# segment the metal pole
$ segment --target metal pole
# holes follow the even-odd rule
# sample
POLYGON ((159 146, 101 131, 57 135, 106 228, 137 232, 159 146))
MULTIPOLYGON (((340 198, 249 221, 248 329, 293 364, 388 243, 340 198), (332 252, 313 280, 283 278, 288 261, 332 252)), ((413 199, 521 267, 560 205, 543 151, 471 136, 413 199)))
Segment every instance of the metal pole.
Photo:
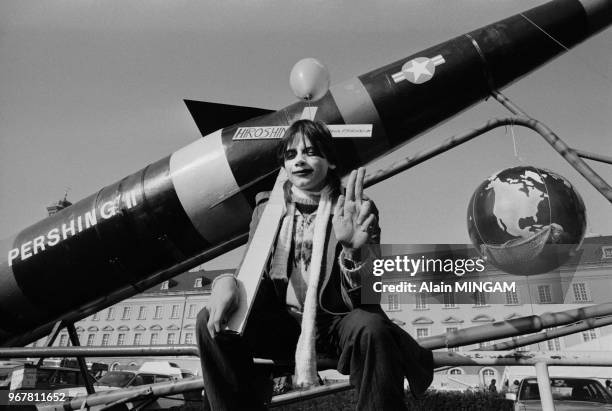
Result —
POLYGON ((579 157, 589 159, 591 160, 609 164, 612 164, 612 157, 610 156, 606 156, 594 153, 587 152, 582 150, 573 149, 573 150, 579 157))
POLYGON ((608 367, 612 366, 612 351, 586 351, 546 352, 486 351, 468 351, 466 352, 433 352, 435 366, 453 366, 488 365, 492 366, 513 365, 534 365, 539 362, 544 362, 550 366, 555 365, 601 367, 608 367))
POLYGON ((504 95, 498 91, 493 91, 492 94, 496 100, 514 114, 521 116, 516 119, 516 123, 531 128, 536 131, 577 171, 581 174, 606 198, 612 203, 612 188, 587 164, 581 159, 577 153, 568 146, 548 127, 539 121, 529 116, 514 103, 504 95))
POLYGON ((495 128, 512 124, 515 120, 512 118, 503 118, 501 119, 493 119, 474 129, 449 138, 436 147, 423 151, 397 161, 386 168, 377 170, 376 172, 366 175, 364 181, 364 188, 378 183, 409 169, 451 149, 469 141, 495 128))
POLYGON ((270 404, 270 407, 275 407, 287 405, 298 402, 307 400, 321 396, 333 394, 348 390, 353 388, 348 382, 341 382, 328 385, 315 387, 307 390, 291 392, 274 396, 270 404))
POLYGON ((21 347, 0 348, 0 358, 52 357, 116 357, 161 356, 199 356, 198 346, 194 345, 162 345, 149 347, 143 346, 93 347, 95 346, 64 347, 32 348, 21 347))
MULTIPOLYGON (((84 357, 80 356, 76 358, 85 383, 85 386, 88 394, 96 393, 91 382, 84 357)), ((76 347, 80 346, 79 338, 73 323, 69 323, 66 327, 73 346, 76 347)))
POLYGON ((555 411, 551 388, 551 384, 547 364, 544 362, 537 362, 535 365, 536 374, 540 396, 541 403, 543 411, 555 411))
MULTIPOLYGON (((58 335, 61 330, 62 326, 62 321, 59 321, 55 322, 51 331, 46 340, 45 346, 48 347, 52 347, 53 344, 58 335)), ((41 366, 42 366, 44 358, 41 357, 38 362, 37 364, 37 368, 41 366)), ((0 358, 2 358, 1 355, 0 358)))
POLYGON ((433 349, 462 346, 495 339, 505 338, 537 332, 546 328, 570 324, 585 319, 612 315, 612 303, 604 303, 587 307, 552 313, 547 313, 523 317, 481 326, 477 326, 461 329, 443 334, 422 339, 418 341, 424 348, 433 349))
POLYGON ((539 342, 544 341, 563 336, 572 334, 590 329, 596 328, 612 324, 612 316, 600 318, 590 318, 562 328, 550 329, 538 334, 530 335, 495 344, 485 347, 488 350, 507 350, 539 342))

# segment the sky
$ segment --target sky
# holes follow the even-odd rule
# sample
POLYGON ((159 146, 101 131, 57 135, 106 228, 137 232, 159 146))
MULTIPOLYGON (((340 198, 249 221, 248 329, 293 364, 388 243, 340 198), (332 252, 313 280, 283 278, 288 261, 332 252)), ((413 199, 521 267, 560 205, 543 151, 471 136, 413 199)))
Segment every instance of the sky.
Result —
MULTIPOLYGON (((339 1, 304 0, 212 1, 92 1, 36 1, 2 0, 0 10, 0 238, 4 238, 45 217, 45 206, 62 198, 68 188, 68 200, 77 201, 201 137, 182 100, 187 99, 278 109, 295 102, 288 81, 291 66, 304 57, 316 57, 329 68, 332 83, 338 83, 469 31, 544 3, 539 0, 489 0, 339 1)), ((383 243, 469 243, 466 225, 466 207, 475 188, 495 171, 518 165, 532 165, 554 170, 572 182, 585 201, 588 215, 587 235, 612 235, 611 205, 536 134, 518 126, 513 130, 500 128, 367 190, 380 209, 383 243)), ((612 29, 601 33, 502 91, 526 112, 548 125, 572 147, 612 156, 612 29)), ((507 117, 509 113, 495 101, 488 100, 458 115, 368 168, 371 172, 497 117, 507 117)), ((211 269, 232 267, 243 251, 239 249, 206 265, 211 269)), ((612 165, 590 163, 602 177, 612 184, 612 165)))

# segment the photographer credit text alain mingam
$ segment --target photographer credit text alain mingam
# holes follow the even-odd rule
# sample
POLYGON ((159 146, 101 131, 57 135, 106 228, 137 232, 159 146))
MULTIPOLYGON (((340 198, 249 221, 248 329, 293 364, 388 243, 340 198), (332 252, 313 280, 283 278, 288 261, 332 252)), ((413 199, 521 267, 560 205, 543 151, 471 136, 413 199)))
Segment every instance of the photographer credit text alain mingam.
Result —
POLYGON ((422 256, 418 258, 413 258, 406 256, 397 256, 393 257, 376 259, 373 262, 373 276, 381 277, 381 281, 376 281, 372 284, 374 293, 445 293, 504 292, 516 292, 516 285, 514 281, 456 281, 455 277, 450 285, 441 280, 416 282, 404 281, 389 283, 383 283, 382 276, 386 273, 402 273, 412 278, 418 273, 430 273, 453 274, 458 277, 462 277, 465 273, 481 273, 486 270, 484 258, 459 258, 455 259, 449 258, 444 259, 438 258, 426 258, 422 256))

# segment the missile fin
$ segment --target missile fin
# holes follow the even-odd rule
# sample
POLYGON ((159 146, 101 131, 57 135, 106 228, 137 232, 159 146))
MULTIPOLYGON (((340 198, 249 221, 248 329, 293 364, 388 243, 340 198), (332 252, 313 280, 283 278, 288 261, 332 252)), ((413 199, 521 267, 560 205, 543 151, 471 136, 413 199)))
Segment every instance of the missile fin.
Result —
POLYGON ((252 107, 232 105, 184 99, 184 101, 198 128, 202 135, 205 136, 217 130, 227 126, 260 116, 273 113, 274 110, 252 107))

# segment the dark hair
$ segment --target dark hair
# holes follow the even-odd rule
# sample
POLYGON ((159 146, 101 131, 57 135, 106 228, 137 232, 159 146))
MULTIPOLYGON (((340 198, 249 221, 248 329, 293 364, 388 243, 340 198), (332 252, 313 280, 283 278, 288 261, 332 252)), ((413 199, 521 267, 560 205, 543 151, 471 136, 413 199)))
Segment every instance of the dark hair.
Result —
POLYGON ((285 160, 284 156, 287 149, 297 138, 306 137, 322 156, 331 164, 337 164, 337 157, 332 144, 332 137, 330 132, 326 125, 320 121, 304 120, 298 120, 291 125, 286 131, 278 146, 277 157, 277 161, 282 168, 285 160))
MULTIPOLYGON (((327 126, 323 122, 304 119, 295 122, 288 128, 279 143, 277 151, 277 161, 280 166, 284 168, 285 156, 286 150, 299 138, 307 138, 314 147, 330 164, 337 165, 337 156, 332 143, 332 136, 327 126)), ((340 179, 334 170, 330 168, 328 171, 327 179, 333 188, 335 192, 339 192, 341 184, 340 179)))

